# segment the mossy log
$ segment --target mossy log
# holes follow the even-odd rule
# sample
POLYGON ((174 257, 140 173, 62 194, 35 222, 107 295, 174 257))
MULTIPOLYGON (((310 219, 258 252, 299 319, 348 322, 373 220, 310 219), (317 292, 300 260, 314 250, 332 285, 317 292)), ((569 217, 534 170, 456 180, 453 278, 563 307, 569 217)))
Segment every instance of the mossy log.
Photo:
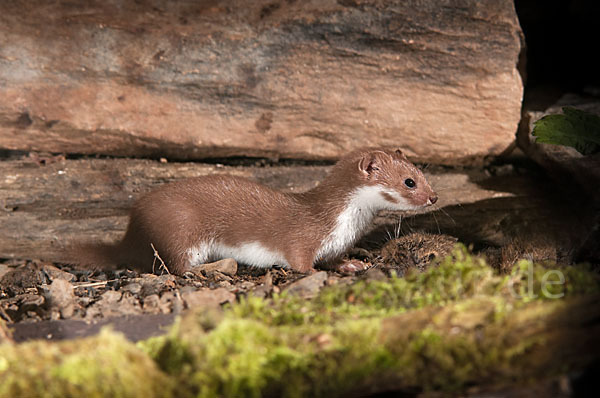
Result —
POLYGON ((87 397, 95 398, 108 397, 172 397, 174 388, 171 379, 159 369, 154 361, 119 334, 106 330, 99 335, 93 338, 67 342, 60 344, 51 344, 40 340, 21 345, 5 344, 0 347, 0 397, 62 397, 66 398, 87 397))
POLYGON ((169 334, 138 343, 137 347, 111 332, 83 340, 57 343, 31 342, 18 345, 11 343, 0 344, 0 397, 31 396, 61 397, 90 396, 154 397, 275 396, 290 397, 313 396, 357 396, 386 391, 459 393, 474 385, 487 389, 531 383, 569 372, 580 371, 600 357, 600 282, 597 275, 580 267, 555 268, 523 261, 508 275, 498 275, 482 261, 459 250, 441 264, 424 273, 382 281, 362 281, 350 286, 334 286, 324 290, 314 299, 309 301, 284 294, 270 300, 250 298, 234 305, 224 312, 195 312, 183 317, 169 334), (547 286, 549 272, 560 277, 547 286))

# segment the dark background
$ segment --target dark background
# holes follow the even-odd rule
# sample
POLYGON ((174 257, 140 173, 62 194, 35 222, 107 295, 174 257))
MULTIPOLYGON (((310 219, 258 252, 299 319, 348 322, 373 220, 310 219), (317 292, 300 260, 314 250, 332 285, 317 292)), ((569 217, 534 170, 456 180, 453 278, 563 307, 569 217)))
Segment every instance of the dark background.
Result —
POLYGON ((526 77, 526 88, 552 87, 562 91, 600 95, 600 0, 515 0, 515 6, 524 33, 527 46, 526 77))

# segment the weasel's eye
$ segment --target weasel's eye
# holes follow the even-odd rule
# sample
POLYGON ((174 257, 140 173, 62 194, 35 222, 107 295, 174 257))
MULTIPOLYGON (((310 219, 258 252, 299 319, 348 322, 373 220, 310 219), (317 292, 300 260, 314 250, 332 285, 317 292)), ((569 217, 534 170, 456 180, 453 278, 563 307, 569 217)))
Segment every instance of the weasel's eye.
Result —
POLYGON ((404 182, 406 186, 410 188, 414 188, 416 185, 415 181, 412 179, 409 178, 404 181, 404 182))

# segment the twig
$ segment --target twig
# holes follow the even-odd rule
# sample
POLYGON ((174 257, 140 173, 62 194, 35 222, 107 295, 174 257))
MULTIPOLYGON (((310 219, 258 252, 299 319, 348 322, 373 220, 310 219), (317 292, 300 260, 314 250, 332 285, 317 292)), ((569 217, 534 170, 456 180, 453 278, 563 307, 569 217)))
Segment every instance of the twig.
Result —
POLYGON ((161 265, 160 269, 164 269, 166 272, 166 273, 170 275, 171 274, 168 268, 160 256, 158 252, 152 243, 150 243, 151 248, 152 247, 154 254, 154 256, 152 268, 154 274, 154 272, 156 259, 157 259, 160 261, 161 265))
POLYGON ((73 285, 72 288, 88 287, 92 287, 106 285, 107 283, 117 281, 117 279, 113 279, 115 280, 111 280, 96 282, 86 283, 77 285, 73 285))
MULTIPOLYGON (((3 307, 0 307, 0 320, 3 319, 8 323, 13 323, 12 319, 8 315, 3 307)), ((5 339, 4 341, 6 341, 5 339)))

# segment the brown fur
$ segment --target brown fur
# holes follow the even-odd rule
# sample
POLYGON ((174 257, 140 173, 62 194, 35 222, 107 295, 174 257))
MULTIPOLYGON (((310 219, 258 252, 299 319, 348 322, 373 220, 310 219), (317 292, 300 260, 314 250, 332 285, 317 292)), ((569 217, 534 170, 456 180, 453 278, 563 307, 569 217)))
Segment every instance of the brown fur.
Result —
POLYGON ((127 265, 143 271, 152 271, 153 256, 152 243, 172 273, 181 274, 187 270, 188 250, 207 238, 232 247, 248 241, 258 241, 266 248, 283 253, 292 269, 305 273, 313 268, 316 254, 322 242, 335 227, 338 215, 343 211, 350 193, 360 186, 378 184, 392 187, 413 206, 424 206, 437 199, 422 174, 400 152, 380 149, 353 152, 339 161, 321 184, 308 192, 297 194, 286 194, 248 180, 231 176, 209 176, 187 179, 164 185, 138 199, 131 210, 129 224, 124 239, 113 245, 76 245, 71 251, 74 262, 88 267, 103 268, 127 265), (404 184, 405 178, 412 178, 418 184, 416 189, 408 189, 404 184))

